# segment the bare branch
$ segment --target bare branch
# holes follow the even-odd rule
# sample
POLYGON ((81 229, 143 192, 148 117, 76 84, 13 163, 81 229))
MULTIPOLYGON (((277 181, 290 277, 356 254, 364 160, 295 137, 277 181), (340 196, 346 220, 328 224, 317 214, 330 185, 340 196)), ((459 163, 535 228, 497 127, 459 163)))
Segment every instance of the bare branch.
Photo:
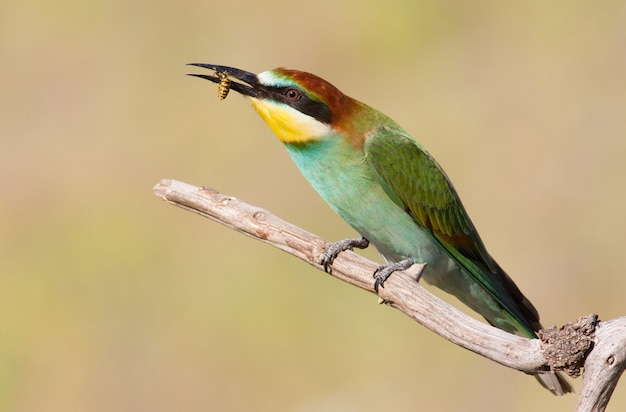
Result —
MULTIPOLYGON (((626 317, 601 323, 594 341, 589 335, 589 328, 596 325, 596 318, 592 316, 587 318, 587 329, 578 327, 582 335, 571 337, 575 345, 564 345, 552 335, 545 339, 528 339, 505 332, 470 317, 437 298, 418 284, 415 280, 423 266, 396 273, 378 293, 380 300, 397 309, 445 339, 503 365, 531 374, 555 368, 555 362, 547 360, 545 353, 552 359, 567 358, 569 363, 560 365, 560 369, 575 370, 580 366, 572 366, 572 359, 578 357, 581 363, 587 356, 584 384, 577 411, 603 411, 626 364, 626 317), (558 353, 566 347, 573 347, 572 353, 558 353), (581 347, 580 342, 586 335, 588 347, 581 347), (590 353, 588 349, 593 341, 594 346, 590 353)), ((320 260, 330 243, 323 239, 283 220, 265 210, 232 197, 224 195, 210 188, 201 188, 174 180, 163 180, 154 187, 155 194, 170 203, 199 214, 249 236, 270 244, 305 261, 321 270, 320 260)), ((349 250, 339 255, 333 264, 332 276, 375 294, 372 274, 378 265, 349 250)))
POLYGON ((621 375, 626 368, 626 317, 601 322, 597 325, 596 330, 593 349, 589 352, 585 361, 583 383, 577 404, 576 411, 590 411, 599 412, 604 411, 621 375))

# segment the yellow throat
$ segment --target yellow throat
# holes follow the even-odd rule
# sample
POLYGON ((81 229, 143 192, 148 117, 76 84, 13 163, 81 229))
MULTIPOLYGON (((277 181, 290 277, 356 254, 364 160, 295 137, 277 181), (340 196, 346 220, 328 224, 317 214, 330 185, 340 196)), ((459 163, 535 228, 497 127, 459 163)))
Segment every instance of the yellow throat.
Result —
POLYGON ((254 108, 283 143, 303 143, 315 140, 329 134, 333 131, 330 126, 310 116, 304 114, 286 105, 274 101, 262 100, 251 97, 249 98, 254 108))

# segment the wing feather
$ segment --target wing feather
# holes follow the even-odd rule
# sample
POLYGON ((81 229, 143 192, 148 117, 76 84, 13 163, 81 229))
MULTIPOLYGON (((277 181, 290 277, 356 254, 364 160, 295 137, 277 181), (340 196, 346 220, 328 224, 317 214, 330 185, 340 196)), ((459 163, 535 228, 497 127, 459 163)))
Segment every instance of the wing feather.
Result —
POLYGON ((388 127, 379 127, 368 135, 364 147, 366 158, 384 189, 393 201, 409 213, 418 225, 430 231, 435 239, 519 322, 527 329, 538 330, 539 326, 537 311, 524 296, 510 278, 490 256, 463 206, 459 197, 443 170, 424 148, 402 131, 388 127))

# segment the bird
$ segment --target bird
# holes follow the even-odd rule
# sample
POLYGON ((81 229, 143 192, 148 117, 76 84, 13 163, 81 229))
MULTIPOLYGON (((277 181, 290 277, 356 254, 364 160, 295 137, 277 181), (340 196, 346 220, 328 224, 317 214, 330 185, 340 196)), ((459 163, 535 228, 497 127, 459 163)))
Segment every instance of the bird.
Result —
MULTIPOLYGON (((374 245, 387 263, 374 272, 376 293, 394 271, 408 268, 418 261, 428 263, 421 277, 428 283, 453 295, 495 327, 528 338, 537 338, 536 332, 542 329, 536 309, 488 252, 450 180, 442 168, 423 146, 387 115, 343 93, 329 82, 313 74, 292 69, 278 68, 257 74, 232 67, 191 62, 189 65, 211 70, 213 74, 187 73, 222 85, 226 75, 230 80, 230 88, 245 97, 282 143, 300 171, 317 192, 336 213, 359 233, 359 238, 342 240, 331 244, 320 262, 327 271, 331 270, 333 259, 344 250, 374 245)), ((561 373, 547 371, 535 375, 538 381, 552 393, 559 396, 574 390, 561 373)))

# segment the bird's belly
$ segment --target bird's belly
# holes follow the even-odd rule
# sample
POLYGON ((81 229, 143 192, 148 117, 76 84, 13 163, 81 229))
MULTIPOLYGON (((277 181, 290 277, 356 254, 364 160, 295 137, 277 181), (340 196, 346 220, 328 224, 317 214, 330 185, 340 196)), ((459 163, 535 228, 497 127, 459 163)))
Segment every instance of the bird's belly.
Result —
POLYGON ((428 268, 423 278, 430 283, 436 283, 436 279, 430 279, 434 273, 444 274, 449 272, 460 271, 457 263, 434 238, 431 233, 417 225, 411 216, 389 198, 377 181, 369 181, 365 179, 350 182, 348 178, 340 182, 324 184, 318 191, 331 207, 336 212, 362 236, 368 239, 388 262, 396 262, 411 257, 417 262, 428 262, 428 268), (340 183, 341 190, 326 190, 326 188, 338 188, 340 183))
POLYGON ((358 212, 353 216, 343 217, 353 228, 372 243, 387 262, 397 262, 410 257, 419 263, 429 263, 423 275, 423 279, 432 284, 438 284, 449 274, 459 273, 460 269, 457 263, 433 237, 428 231, 423 229, 415 223, 413 219, 404 211, 387 198, 384 202, 373 200, 363 202, 361 206, 364 210, 358 212))

